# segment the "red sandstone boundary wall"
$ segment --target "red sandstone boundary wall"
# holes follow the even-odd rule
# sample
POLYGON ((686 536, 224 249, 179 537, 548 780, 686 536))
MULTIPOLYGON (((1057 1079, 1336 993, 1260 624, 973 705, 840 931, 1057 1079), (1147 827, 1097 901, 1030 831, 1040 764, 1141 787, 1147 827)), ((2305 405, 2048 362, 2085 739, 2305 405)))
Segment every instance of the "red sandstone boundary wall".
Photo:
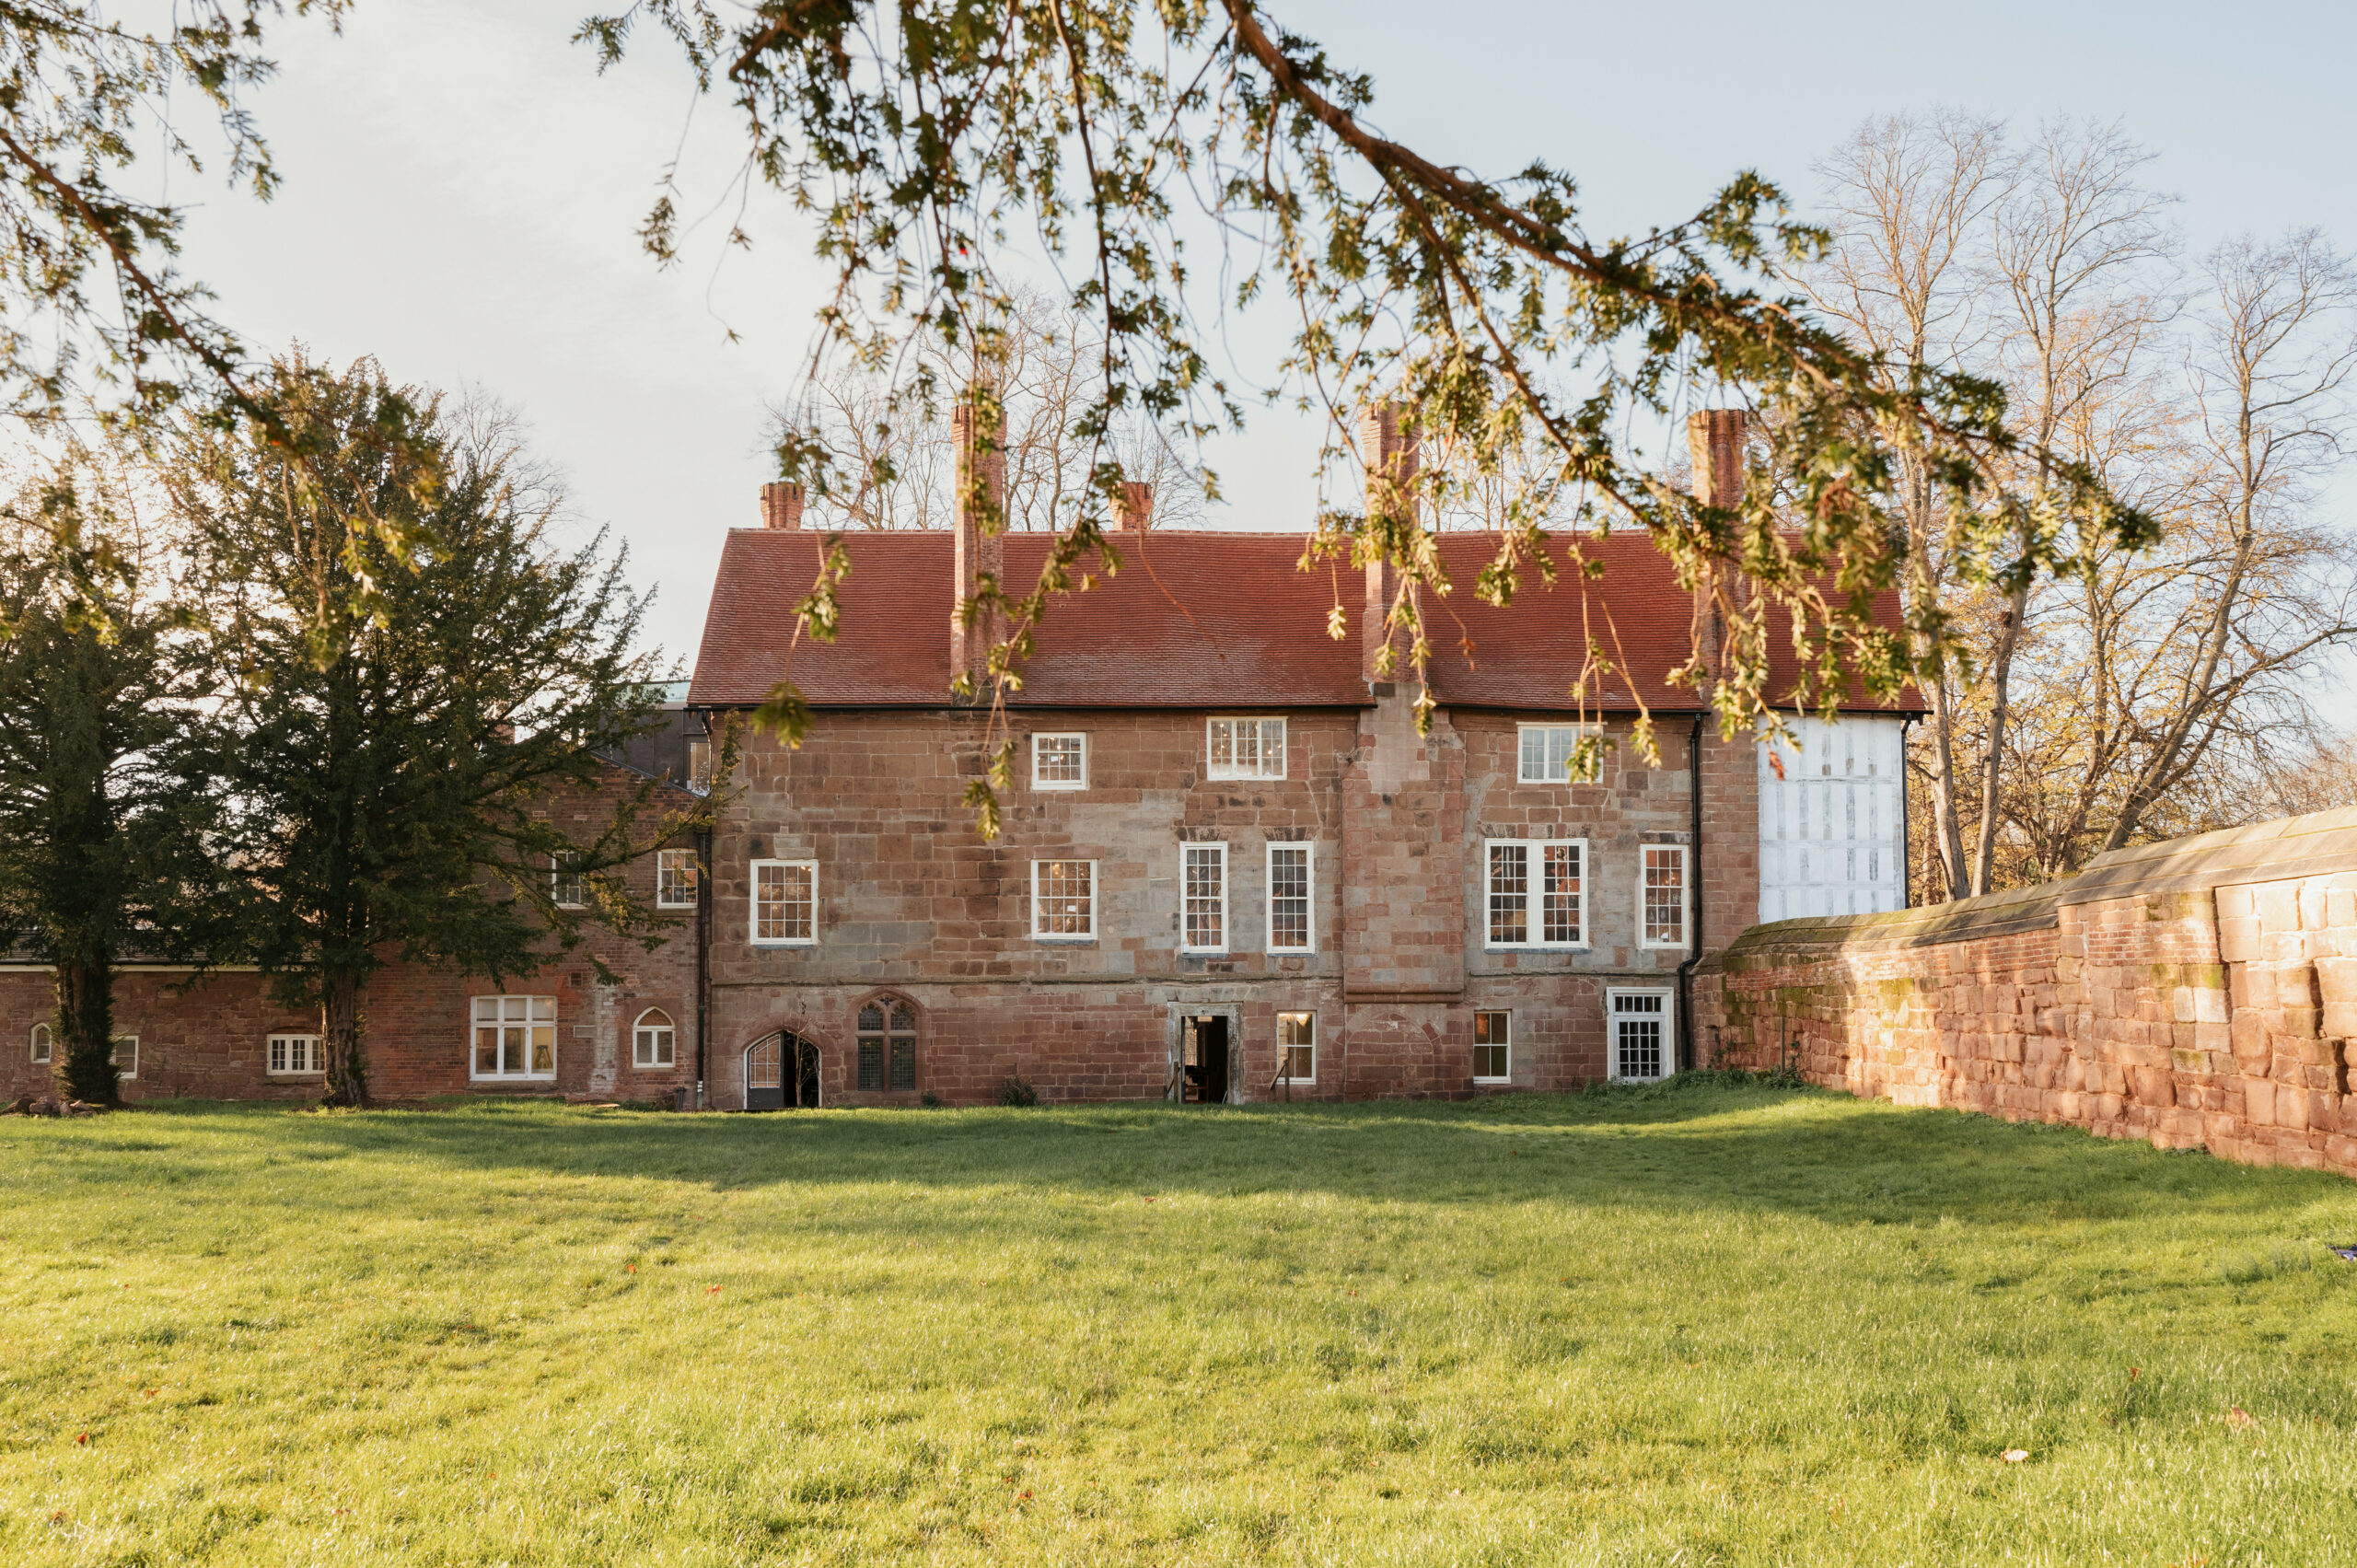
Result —
POLYGON ((2208 1151, 2247 1163, 2296 1165, 2357 1175, 2357 1101, 2349 1078, 2357 1043, 2357 808, 2308 816, 2104 854, 2077 877, 2017 892, 1886 914, 1791 921, 1754 927, 1696 970, 1694 1005, 1702 1053, 1730 1066, 1794 1065, 1813 1082, 1907 1105, 1947 1106, 2208 1151))

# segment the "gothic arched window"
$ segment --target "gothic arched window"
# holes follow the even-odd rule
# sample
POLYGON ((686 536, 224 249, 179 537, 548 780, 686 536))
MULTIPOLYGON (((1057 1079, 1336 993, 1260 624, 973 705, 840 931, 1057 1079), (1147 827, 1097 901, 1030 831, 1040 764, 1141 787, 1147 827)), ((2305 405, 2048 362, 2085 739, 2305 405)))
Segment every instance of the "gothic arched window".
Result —
POLYGON ((916 1086, 917 1024, 914 1007, 904 1000, 889 996, 874 999, 861 1008, 857 1021, 857 1086, 861 1090, 913 1089, 916 1086))

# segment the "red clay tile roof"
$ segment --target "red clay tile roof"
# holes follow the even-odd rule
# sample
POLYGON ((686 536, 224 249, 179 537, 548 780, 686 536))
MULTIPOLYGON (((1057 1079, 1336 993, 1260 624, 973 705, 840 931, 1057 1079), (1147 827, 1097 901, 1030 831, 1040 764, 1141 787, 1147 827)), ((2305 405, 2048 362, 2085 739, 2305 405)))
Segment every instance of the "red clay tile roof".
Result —
MULTIPOLYGON (((1014 702, 1023 707, 1365 707, 1369 700, 1359 664, 1360 573, 1322 563, 1300 573, 1304 535, 1160 530, 1123 540, 1123 571, 1052 604, 1014 702), (1326 634, 1327 613, 1338 592, 1350 615, 1350 637, 1338 643, 1326 634)), ((818 568, 824 536, 804 530, 732 529, 714 587, 689 703, 698 707, 757 704, 788 671, 814 707, 946 705, 954 541, 948 531, 860 533, 849 539, 853 571, 842 588, 842 630, 836 643, 793 642, 794 609, 818 568)), ((1428 606, 1434 694, 1446 706, 1565 711, 1588 629, 1612 647, 1607 618, 1649 707, 1690 712, 1693 695, 1662 678, 1687 657, 1691 599, 1647 537, 1629 532, 1581 543, 1606 569, 1601 580, 1583 583, 1566 569, 1551 589, 1527 567, 1516 598, 1504 610, 1479 601, 1472 582, 1495 546, 1486 535, 1443 536, 1441 549, 1455 591, 1428 606)), ((1044 535, 1005 536, 1006 586, 1017 593, 1035 582, 1050 541, 1044 535)), ((1626 688, 1616 679, 1602 704, 1608 712, 1634 709, 1626 688)), ((1790 673, 1778 670, 1771 690, 1788 691, 1790 673)), ((1895 624, 1895 598, 1877 618, 1895 624)))

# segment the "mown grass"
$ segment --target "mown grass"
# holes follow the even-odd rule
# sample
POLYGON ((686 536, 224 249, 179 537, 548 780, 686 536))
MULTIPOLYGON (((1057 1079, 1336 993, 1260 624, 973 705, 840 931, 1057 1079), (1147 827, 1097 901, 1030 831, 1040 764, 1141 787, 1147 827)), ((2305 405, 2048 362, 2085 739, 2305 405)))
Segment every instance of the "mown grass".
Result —
POLYGON ((2049 1131, 1803 1093, 1721 1086, 1668 1093, 1354 1108, 993 1109, 691 1118, 517 1104, 342 1116, 193 1105, 79 1121, 0 1121, 0 1562, 74 1563, 1317 1562, 1321 1563, 2283 1563, 2357 1561, 2357 1271, 2323 1249, 2357 1238, 2357 1186, 2049 1131))

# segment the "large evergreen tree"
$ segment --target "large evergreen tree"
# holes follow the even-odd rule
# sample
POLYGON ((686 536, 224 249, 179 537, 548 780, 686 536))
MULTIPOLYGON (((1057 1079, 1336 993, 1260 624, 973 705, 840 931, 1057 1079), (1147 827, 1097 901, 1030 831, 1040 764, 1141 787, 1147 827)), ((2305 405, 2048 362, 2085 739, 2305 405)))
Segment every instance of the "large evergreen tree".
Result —
POLYGON ((280 362, 269 382, 273 422, 192 437, 172 470, 173 489, 195 529, 209 625, 236 681, 227 778, 238 807, 230 843, 250 894, 243 946, 288 1001, 322 1008, 329 1103, 366 1103, 363 1000, 368 978, 395 955, 504 979, 528 973, 597 924, 655 943, 665 923, 609 873, 684 826, 650 809, 652 785, 602 796, 585 819, 557 825, 552 799, 610 781, 603 762, 642 723, 650 657, 633 651, 641 609, 598 541, 567 552, 552 536, 559 503, 501 421, 453 417, 430 394, 391 385, 366 360, 339 374, 297 357, 280 362), (559 903, 552 868, 585 893, 559 903), (273 424, 294 432, 298 459, 273 438, 273 424))
POLYGON ((157 568, 157 552, 131 537, 96 470, 76 461, 5 509, 10 545, 0 552, 0 610, 9 633, 0 640, 0 907, 35 955, 54 967, 58 1074, 68 1094, 94 1104, 116 1101, 111 992, 117 961, 127 954, 178 958, 200 950, 215 910, 204 832, 219 804, 205 763, 203 652, 157 568))

